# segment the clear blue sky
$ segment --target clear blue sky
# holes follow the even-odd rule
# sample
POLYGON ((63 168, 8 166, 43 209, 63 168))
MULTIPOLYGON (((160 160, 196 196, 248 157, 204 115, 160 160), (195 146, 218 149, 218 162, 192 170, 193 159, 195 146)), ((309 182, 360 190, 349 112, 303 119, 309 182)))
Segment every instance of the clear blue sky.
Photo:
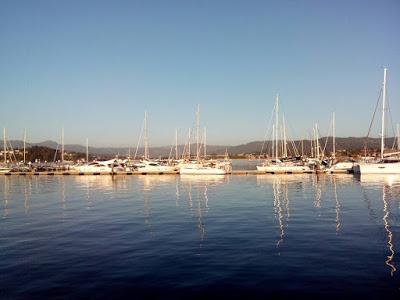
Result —
POLYGON ((166 145, 173 141, 175 128, 179 129, 181 139, 193 124, 197 104, 201 104, 201 125, 207 127, 208 143, 234 145, 264 138, 275 95, 279 92, 291 135, 298 138, 309 134, 314 123, 319 122, 322 134, 328 130, 332 111, 337 113, 337 136, 363 136, 368 128, 383 77, 383 65, 388 67, 388 90, 394 122, 400 122, 400 1, 250 1, 86 1, 13 1, 1 0, 0 5, 0 126, 8 128, 10 138, 21 138, 23 129, 27 127, 29 141, 58 140, 60 129, 64 125, 66 143, 84 143, 87 136, 92 146, 121 146, 136 145, 146 109, 149 115, 149 140, 151 146, 166 145))

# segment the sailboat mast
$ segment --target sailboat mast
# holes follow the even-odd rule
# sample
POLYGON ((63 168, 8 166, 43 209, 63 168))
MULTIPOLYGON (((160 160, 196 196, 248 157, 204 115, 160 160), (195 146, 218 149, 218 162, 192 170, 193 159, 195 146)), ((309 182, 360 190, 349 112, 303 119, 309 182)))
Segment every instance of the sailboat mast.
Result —
POLYGON ((175 156, 177 161, 179 159, 178 146, 178 131, 179 130, 175 129, 175 156))
POLYGON ((149 159, 148 143, 147 120, 147 111, 145 111, 144 118, 144 150, 144 159, 149 159))
POLYGON ((284 148, 283 146, 284 150, 284 157, 288 157, 287 146, 286 128, 285 121, 285 117, 283 114, 283 142, 284 148))
POLYGON ((23 149, 23 162, 25 165, 26 161, 26 129, 24 129, 24 134, 23 149))
POLYGON ((275 145, 276 141, 275 136, 275 124, 273 124, 272 127, 272 142, 273 140, 272 145, 272 155, 270 156, 275 157, 275 145))
POLYGON ((275 158, 278 159, 279 153, 279 148, 278 143, 279 133, 278 129, 279 127, 279 94, 276 95, 276 99, 275 120, 275 137, 276 141, 275 152, 275 158))
POLYGON ((382 115, 381 134, 381 159, 385 158, 384 157, 384 150, 385 144, 384 139, 385 139, 384 135, 385 127, 385 118, 386 92, 386 81, 387 69, 385 66, 384 71, 384 76, 383 85, 382 90, 383 88, 382 95, 383 95, 382 102, 382 115))
POLYGON ((400 125, 398 122, 397 124, 397 149, 400 150, 400 140, 399 142, 400 136, 400 125))
POLYGON ((310 148, 311 156, 313 159, 314 155, 314 148, 313 141, 315 134, 315 130, 313 127, 313 132, 314 133, 310 134, 310 148))
POLYGON ((320 151, 319 143, 318 128, 317 122, 315 125, 315 131, 316 147, 316 156, 318 160, 320 158, 320 154, 319 149, 320 151))
POLYGON ((206 159, 207 152, 206 149, 206 127, 204 127, 204 159, 206 159))
POLYGON ((89 149, 88 138, 86 138, 86 161, 88 164, 89 160, 89 149))
POLYGON ((200 106, 199 104, 197 109, 196 116, 196 160, 199 161, 200 157, 200 147, 199 149, 200 141, 200 119, 199 121, 200 115, 200 106))
POLYGON ((6 136, 6 128, 3 128, 3 139, 4 155, 4 164, 8 163, 7 162, 7 157, 6 155, 7 151, 6 136))
POLYGON ((333 137, 332 145, 333 149, 333 158, 337 157, 336 156, 336 148, 335 133, 336 135, 335 130, 335 112, 333 112, 332 125, 333 129, 332 133, 333 137))
POLYGON ((189 128, 188 139, 189 140, 188 145, 188 158, 190 161, 191 155, 191 128, 189 128))
POLYGON ((64 128, 62 128, 61 137, 61 161, 63 164, 64 160, 64 128))

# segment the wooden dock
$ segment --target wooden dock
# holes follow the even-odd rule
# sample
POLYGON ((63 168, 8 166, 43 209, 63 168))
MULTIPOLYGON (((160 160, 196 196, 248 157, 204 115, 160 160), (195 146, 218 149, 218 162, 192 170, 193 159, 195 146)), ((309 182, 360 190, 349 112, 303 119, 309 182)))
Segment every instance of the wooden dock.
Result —
MULTIPOLYGON (((12 172, 0 173, 0 175, 9 176, 58 176, 62 175, 67 176, 85 176, 102 175, 115 176, 138 175, 178 175, 180 172, 139 172, 135 171, 131 172, 89 172, 67 171, 42 171, 38 172, 32 171, 27 172, 12 172)), ((254 175, 277 174, 305 174, 326 173, 324 172, 317 171, 295 172, 263 172, 255 170, 233 170, 229 175, 254 175)), ((196 176, 202 176, 200 175, 193 175, 196 176)))

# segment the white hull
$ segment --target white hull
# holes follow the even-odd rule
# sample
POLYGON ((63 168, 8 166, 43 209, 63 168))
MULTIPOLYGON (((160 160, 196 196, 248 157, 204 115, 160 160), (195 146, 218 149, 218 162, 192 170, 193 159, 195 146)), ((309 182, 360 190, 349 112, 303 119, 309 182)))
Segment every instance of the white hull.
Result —
POLYGON ((400 162, 395 162, 397 163, 362 163, 355 166, 354 167, 354 173, 361 174, 400 174, 400 162))
POLYGON ((257 171, 264 172, 288 173, 290 172, 294 173, 298 173, 311 172, 312 171, 310 167, 306 166, 286 165, 267 165, 265 166, 257 166, 257 171))
POLYGON ((327 168, 327 172, 334 173, 348 173, 352 172, 354 167, 354 163, 352 162, 338 162, 328 169, 327 168))
POLYGON ((79 172, 112 172, 112 168, 105 166, 97 166, 84 165, 80 166, 76 166, 71 169, 78 171, 79 172))
POLYGON ((11 169, 9 168, 2 168, 1 166, 0 171, 0 173, 7 173, 11 172, 11 169))
POLYGON ((173 166, 167 166, 159 165, 157 166, 148 165, 140 167, 137 168, 137 172, 142 173, 172 173, 177 171, 177 168, 173 166))
POLYGON ((191 168, 187 167, 182 167, 184 168, 180 168, 180 174, 202 175, 224 175, 229 173, 226 170, 218 168, 208 167, 191 168))

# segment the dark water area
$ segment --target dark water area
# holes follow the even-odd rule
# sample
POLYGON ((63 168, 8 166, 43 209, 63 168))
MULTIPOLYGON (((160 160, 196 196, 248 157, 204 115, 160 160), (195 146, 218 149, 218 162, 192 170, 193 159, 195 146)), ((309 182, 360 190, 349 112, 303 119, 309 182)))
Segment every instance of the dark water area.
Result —
POLYGON ((326 175, 307 175, 219 176, 35 176, 0 176, 0 299, 179 299, 198 298, 261 299, 270 296, 283 299, 302 297, 308 299, 364 298, 369 299, 400 299, 399 261, 400 235, 400 176, 378 176, 326 175))

